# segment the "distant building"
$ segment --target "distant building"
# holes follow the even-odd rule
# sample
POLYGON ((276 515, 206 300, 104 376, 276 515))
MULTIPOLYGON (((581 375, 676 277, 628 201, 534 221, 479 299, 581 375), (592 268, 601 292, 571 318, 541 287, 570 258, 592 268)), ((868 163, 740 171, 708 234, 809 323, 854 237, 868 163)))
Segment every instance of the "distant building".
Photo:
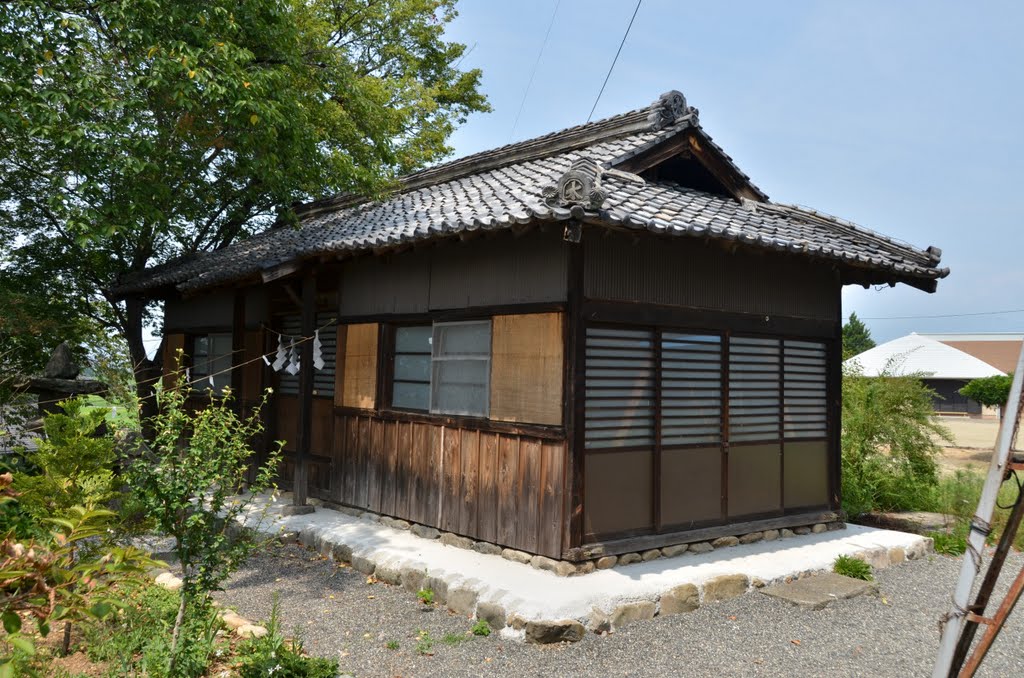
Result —
POLYGON ((925 334, 921 335, 941 342, 971 355, 1006 373, 1012 373, 1016 367, 1024 340, 1024 333, 965 333, 925 334))
POLYGON ((996 416, 997 412, 959 394, 959 390, 968 382, 977 378, 1001 375, 1008 373, 980 358, 977 354, 1002 356, 1011 344, 1016 352, 1012 364, 1017 362, 1022 335, 1015 335, 1016 343, 1001 340, 973 341, 961 338, 988 336, 959 334, 929 335, 913 333, 880 345, 845 361, 844 365, 858 364, 865 376, 879 376, 885 373, 899 375, 919 374, 925 384, 936 392, 934 405, 937 412, 975 416, 996 416), (963 348, 964 343, 977 352, 963 348))

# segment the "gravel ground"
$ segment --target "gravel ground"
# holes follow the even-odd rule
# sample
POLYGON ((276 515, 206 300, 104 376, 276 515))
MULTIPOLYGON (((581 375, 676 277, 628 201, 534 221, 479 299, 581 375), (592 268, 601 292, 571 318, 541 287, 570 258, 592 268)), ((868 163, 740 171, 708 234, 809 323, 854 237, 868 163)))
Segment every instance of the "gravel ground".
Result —
MULTIPOLYGON (((876 574, 882 595, 837 602, 822 611, 805 611, 756 593, 703 607, 693 613, 636 623, 604 638, 590 634, 580 643, 556 646, 537 646, 504 640, 495 634, 487 638, 468 636, 471 621, 440 608, 425 609, 410 592, 380 583, 368 584, 366 577, 346 567, 340 567, 298 546, 272 546, 252 558, 218 598, 252 620, 269 617, 273 592, 279 592, 283 630, 301 636, 309 653, 339 658, 342 671, 355 676, 665 676, 928 676, 938 644, 937 618, 946 611, 960 560, 938 556, 884 570, 876 574), (416 647, 424 630, 433 641, 429 655, 421 654, 416 647), (398 649, 388 649, 389 641, 397 641, 398 649)), ((995 644, 979 675, 1024 675, 1024 610, 1017 610, 995 644)), ((1003 572, 1015 574, 1024 564, 1024 556, 1015 553, 1003 572)))

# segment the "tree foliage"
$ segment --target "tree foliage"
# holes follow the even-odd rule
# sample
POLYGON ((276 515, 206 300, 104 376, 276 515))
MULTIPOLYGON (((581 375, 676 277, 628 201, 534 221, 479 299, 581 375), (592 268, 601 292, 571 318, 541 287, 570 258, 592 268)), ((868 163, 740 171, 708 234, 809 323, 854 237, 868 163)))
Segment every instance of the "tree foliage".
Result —
POLYGON ((852 515, 872 510, 926 510, 938 485, 938 467, 935 459, 941 450, 936 440, 952 441, 951 433, 934 418, 931 392, 916 375, 901 375, 894 365, 889 364, 879 377, 866 377, 856 368, 844 368, 842 391, 842 487, 844 508, 852 515))
POLYGON ((1004 407, 1007 401, 1012 383, 1013 375, 997 375, 972 380, 959 390, 960 394, 983 405, 991 407, 1004 407))
POLYGON ((864 352, 876 346, 875 341, 871 338, 871 334, 868 328, 857 316, 855 312, 851 312, 849 319, 842 327, 843 355, 845 359, 849 358, 864 352))
POLYGON ((480 71, 458 69, 465 46, 444 40, 444 27, 455 17, 454 0, 127 0, 97 3, 87 0, 19 0, 0 4, 0 238, 5 243, 4 273, 33 270, 39 300, 65 296, 75 317, 85 315, 125 335, 135 365, 146 364, 141 335, 148 307, 139 301, 115 302, 108 290, 119 278, 170 258, 223 247, 274 220, 294 221, 290 208, 296 202, 338 193, 381 195, 394 186, 394 178, 449 154, 447 138, 469 113, 488 109, 479 89, 480 71))

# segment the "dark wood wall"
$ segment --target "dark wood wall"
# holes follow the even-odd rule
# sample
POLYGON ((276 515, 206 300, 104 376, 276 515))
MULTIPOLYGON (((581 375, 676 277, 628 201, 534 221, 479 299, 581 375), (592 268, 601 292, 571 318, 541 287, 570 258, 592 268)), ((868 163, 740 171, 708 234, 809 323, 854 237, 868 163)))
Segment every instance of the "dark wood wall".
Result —
MULTIPOLYGON (((421 421, 411 421, 399 414, 372 414, 336 409, 325 399, 314 399, 313 430, 309 471, 311 496, 414 522, 507 547, 558 558, 562 556, 564 535, 565 441, 421 421)), ((294 425, 295 397, 279 396, 277 400, 278 437, 285 437, 294 425)), ((294 459, 287 444, 281 478, 288 484, 294 472, 294 459)))

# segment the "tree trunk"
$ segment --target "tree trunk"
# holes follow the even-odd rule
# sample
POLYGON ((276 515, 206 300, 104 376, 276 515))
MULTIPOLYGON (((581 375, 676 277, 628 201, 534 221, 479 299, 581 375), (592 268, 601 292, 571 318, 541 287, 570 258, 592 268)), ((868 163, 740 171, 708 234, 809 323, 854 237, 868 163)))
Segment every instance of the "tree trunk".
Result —
POLYGON ((134 369, 136 384, 136 390, 140 405, 140 419, 144 438, 148 441, 153 441, 154 432, 150 423, 157 410, 154 392, 155 384, 162 374, 161 353, 159 349, 154 360, 148 359, 143 341, 143 319, 146 303, 144 299, 137 297, 132 297, 125 300, 125 317, 126 325, 123 330, 134 369))
POLYGON ((173 629, 168 672, 168 676, 174 676, 175 672, 177 655, 177 648, 180 632, 184 619, 186 607, 186 595, 183 589, 180 595, 180 601, 178 611, 173 629))

